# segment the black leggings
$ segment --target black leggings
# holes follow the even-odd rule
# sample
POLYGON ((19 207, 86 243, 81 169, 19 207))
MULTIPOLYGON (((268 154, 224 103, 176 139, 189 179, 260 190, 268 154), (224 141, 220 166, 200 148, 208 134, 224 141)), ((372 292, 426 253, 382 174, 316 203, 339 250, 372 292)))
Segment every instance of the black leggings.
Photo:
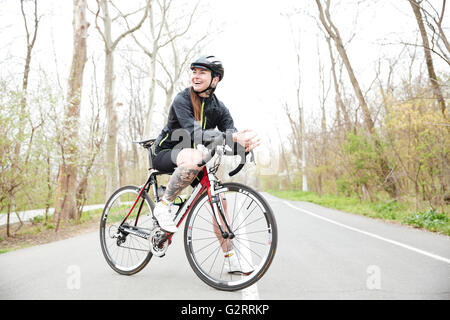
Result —
MULTIPOLYGON (((170 174, 174 172, 175 168, 177 167, 176 160, 179 153, 182 150, 177 148, 175 149, 164 149, 158 152, 152 160, 154 169, 156 169, 161 172, 170 174)), ((198 184, 203 176, 203 169, 192 182, 191 186, 194 187, 198 184)))
POLYGON ((152 160, 154 168, 161 172, 168 173, 172 173, 175 169, 177 166, 176 161, 178 154, 181 150, 181 149, 176 148, 178 149, 164 149, 158 152, 152 160))

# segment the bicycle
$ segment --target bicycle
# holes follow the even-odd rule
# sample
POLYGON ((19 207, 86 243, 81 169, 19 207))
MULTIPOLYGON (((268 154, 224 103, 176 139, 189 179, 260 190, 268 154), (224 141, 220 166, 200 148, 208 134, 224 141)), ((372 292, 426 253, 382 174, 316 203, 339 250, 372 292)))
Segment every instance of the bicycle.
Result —
MULTIPOLYGON (((224 139, 219 139, 207 153, 199 166, 203 166, 203 176, 187 199, 178 198, 174 203, 178 208, 174 220, 178 228, 185 218, 184 241, 185 252, 190 265, 198 277, 208 285, 219 290, 230 291, 241 290, 255 283, 266 273, 275 255, 277 243, 277 226, 272 210, 266 200, 255 190, 243 184, 233 182, 223 183, 215 176, 227 149, 224 139), (254 271, 248 274, 224 271, 226 260, 221 251, 222 247, 231 242, 239 262, 253 265, 254 271), (210 161, 216 156, 215 161, 210 161)), ((134 142, 147 149, 149 154, 150 174, 145 184, 141 187, 130 185, 122 187, 115 191, 105 204, 100 223, 100 241, 103 254, 110 267, 121 275, 132 275, 143 269, 149 262, 153 256, 163 257, 171 243, 173 235, 160 229, 157 221, 153 216, 154 203, 148 194, 151 185, 155 201, 160 201, 160 197, 157 176, 170 173, 157 171, 152 164, 154 139, 134 142)), ((246 163, 241 159, 239 166, 229 173, 230 177, 237 174, 246 163)), ((245 161, 249 153, 245 152, 245 161)))

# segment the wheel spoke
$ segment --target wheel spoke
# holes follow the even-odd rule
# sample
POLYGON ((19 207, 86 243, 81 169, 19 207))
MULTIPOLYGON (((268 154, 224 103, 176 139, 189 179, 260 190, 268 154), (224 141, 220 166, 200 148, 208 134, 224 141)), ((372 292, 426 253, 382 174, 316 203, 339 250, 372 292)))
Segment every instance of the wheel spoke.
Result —
POLYGON ((247 241, 253 243, 262 245, 267 246, 268 243, 266 242, 261 242, 253 240, 245 239, 240 238, 241 237, 237 237, 234 239, 238 239, 237 241, 239 241, 239 238, 242 242, 243 241, 247 241))
MULTIPOLYGON (((256 206, 246 217, 239 225, 235 230, 239 230, 241 225, 244 223, 253 212, 256 208, 256 206)), ((265 218, 263 215, 261 218, 265 218)))
POLYGON ((192 239, 192 241, 205 240, 216 239, 217 241, 217 237, 215 236, 216 237, 212 237, 200 238, 192 239))
POLYGON ((218 249, 214 249, 200 264, 201 267, 205 262, 207 261, 205 260, 208 260, 212 255, 215 251, 220 249, 220 245, 216 248, 218 249))
POLYGON ((194 254, 196 254, 203 250, 204 249, 210 246, 216 242, 218 241, 217 238, 216 239, 208 244, 209 245, 204 246, 201 248, 195 251, 194 254))
POLYGON ((261 217, 243 226, 241 226, 238 228, 232 231, 242 230, 241 229, 245 228, 250 225, 254 224, 256 222, 262 220, 260 219, 265 219, 264 215, 263 217, 261 217))
MULTIPOLYGON (((237 239, 237 242, 239 242, 239 244, 243 246, 247 249, 249 250, 260 258, 262 259, 262 256, 261 256, 253 250, 247 246, 248 245, 244 244, 244 241, 237 239)), ((249 241, 247 238, 245 241, 249 241)), ((238 246, 234 247, 237 248, 238 248, 238 246)))
POLYGON ((267 229, 255 231, 242 233, 237 233, 233 232, 236 237, 239 236, 249 234, 261 233, 270 231, 270 228, 267 228, 267 229))

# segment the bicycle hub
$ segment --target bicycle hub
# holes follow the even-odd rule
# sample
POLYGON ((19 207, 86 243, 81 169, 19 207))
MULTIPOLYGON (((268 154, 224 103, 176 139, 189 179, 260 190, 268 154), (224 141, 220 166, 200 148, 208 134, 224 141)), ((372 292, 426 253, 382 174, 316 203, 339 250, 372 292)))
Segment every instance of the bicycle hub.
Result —
POLYGON ((236 236, 232 233, 224 232, 222 232, 222 237, 225 239, 229 239, 227 238, 232 239, 236 236))

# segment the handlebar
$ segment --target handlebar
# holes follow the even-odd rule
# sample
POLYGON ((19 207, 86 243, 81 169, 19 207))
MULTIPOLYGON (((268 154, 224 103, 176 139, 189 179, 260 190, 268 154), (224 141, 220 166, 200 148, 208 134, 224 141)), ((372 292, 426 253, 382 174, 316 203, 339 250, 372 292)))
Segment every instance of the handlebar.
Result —
MULTIPOLYGON (((229 171, 229 176, 231 177, 235 175, 240 171, 241 171, 241 170, 245 164, 246 158, 249 153, 250 152, 245 152, 245 156, 244 157, 245 161, 240 163, 235 169, 230 172, 229 171)), ((253 150, 251 150, 252 156, 254 160, 254 157, 253 150)))
MULTIPOLYGON (((206 154, 202 161, 201 161, 196 165, 200 167, 203 166, 213 158, 218 148, 222 148, 223 151, 226 145, 225 136, 224 132, 222 135, 217 136, 210 145, 210 149, 206 154)), ((252 160, 254 163, 254 154, 252 149, 251 151, 247 152, 245 152, 244 157, 244 159, 241 159, 241 163, 233 170, 228 173, 230 177, 235 175, 242 170, 246 162, 246 160, 247 156, 250 152, 252 156, 252 160)))

